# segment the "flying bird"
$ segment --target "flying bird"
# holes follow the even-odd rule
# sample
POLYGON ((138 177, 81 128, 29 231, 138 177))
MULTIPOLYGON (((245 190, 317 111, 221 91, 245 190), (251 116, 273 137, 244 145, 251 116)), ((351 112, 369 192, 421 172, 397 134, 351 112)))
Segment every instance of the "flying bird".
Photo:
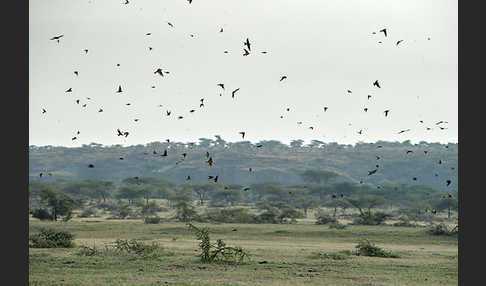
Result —
POLYGON ((103 109, 101 107, 98 112, 103 112, 103 109))
POLYGON ((285 75, 281 77, 280 81, 284 81, 282 80, 287 79, 287 75, 286 77, 285 75))
POLYGON ((244 43, 245 47, 246 45, 248 49, 248 51, 251 51, 251 45, 248 38, 247 38, 245 42, 244 43))
POLYGON ((76 140, 77 138, 78 137, 73 137, 72 140, 76 140))
POLYGON ((64 92, 72 92, 72 88, 69 88, 69 89, 64 92))
POLYGON ((446 180, 446 186, 449 186, 451 184, 451 180, 446 180))
POLYGON ((400 40, 396 42, 397 47, 402 41, 403 43, 403 40, 402 40, 400 40))
POLYGON ((46 113, 47 112, 43 107, 42 110, 42 114, 46 113))
POLYGON ((172 23, 168 22, 167 22, 169 26, 174 27, 172 23))
POLYGON ((88 167, 90 168, 94 168, 94 165, 93 164, 89 164, 88 167))
POLYGON ((168 149, 164 150, 164 152, 161 156, 165 157, 168 156, 167 150, 168 149))
MULTIPOLYGON (((225 88, 224 89, 224 84, 220 83, 216 85, 219 86, 224 90, 225 88)), ((201 102, 202 102, 202 101, 201 100, 201 102)))
POLYGON ((251 188, 247 187, 242 190, 246 191, 251 190, 249 189, 251 188))
POLYGON ((368 95, 367 97, 368 101, 372 96, 370 95, 368 95))
POLYGON ((208 163, 210 168, 212 167, 213 161, 212 157, 210 157, 207 162, 208 163))
POLYGON ((172 112, 167 110, 166 113, 167 116, 170 116, 171 113, 172 112))
POLYGON ((206 154, 206 158, 209 158, 209 152, 207 150, 206 154))
POLYGON ((377 169, 370 171, 368 171, 368 176, 375 174, 377 171, 377 169))
POLYGON ((232 92, 232 98, 234 98, 236 92, 237 92, 241 89, 239 88, 238 88, 233 91, 232 92))
POLYGON ((183 119, 183 116, 178 116, 178 119, 183 119))
POLYGON ((413 151, 412 150, 408 150, 407 149, 406 154, 413 153, 413 151))
POLYGON ((191 180, 191 178, 192 177, 188 176, 187 175, 186 180, 191 180))
POLYGON ((387 36, 387 32, 386 28, 383 29, 378 32, 383 32, 386 38, 387 36))
POLYGON ((88 52, 88 49, 84 49, 85 54, 89 53, 88 52))
POLYGON ((79 75, 78 71, 74 71, 74 73, 77 77, 79 75))
POLYGON ((373 86, 378 86, 376 87, 381 88, 380 84, 379 83, 377 79, 373 84, 373 86))
POLYGON ((324 112, 326 112, 328 108, 329 107, 324 107, 324 112))
POLYGON ((242 135, 242 139, 244 139, 245 133, 246 132, 240 132, 238 133, 242 135))
POLYGON ((348 93, 352 93, 352 91, 351 90, 347 90, 348 93))
POLYGON ((57 40, 58 44, 59 43, 59 39, 65 35, 58 35, 60 36, 55 36, 50 39, 51 40, 57 40))
POLYGON ((153 73, 155 74, 159 74, 162 78, 164 76, 161 68, 159 68, 153 73))
POLYGON ((123 134, 120 129, 117 129, 117 136, 123 136, 123 134))
POLYGON ((368 110, 368 108, 364 108, 364 111, 367 112, 368 110))
POLYGON ((388 114, 390 111, 391 110, 386 110, 384 111, 385 117, 389 115, 388 114))
POLYGON ((121 93, 122 91, 121 85, 120 85, 116 93, 121 93))
POLYGON ((223 28, 221 28, 219 32, 222 33, 223 32, 223 28))
POLYGON ((244 49, 244 53, 243 56, 248 56, 250 54, 248 50, 244 49))
POLYGON ((410 131, 410 129, 405 129, 407 130, 402 130, 399 132, 397 133, 399 134, 410 131))
POLYGON ((196 111, 193 109, 188 112, 193 113, 196 111))

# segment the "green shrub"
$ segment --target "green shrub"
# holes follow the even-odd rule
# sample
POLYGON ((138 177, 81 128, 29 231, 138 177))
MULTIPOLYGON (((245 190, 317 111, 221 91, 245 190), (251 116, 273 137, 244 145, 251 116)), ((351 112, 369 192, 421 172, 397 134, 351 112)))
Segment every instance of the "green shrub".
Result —
POLYGON ((29 235, 29 247, 34 248, 70 248, 75 246, 73 242, 74 238, 73 234, 66 231, 57 231, 53 229, 47 228, 41 228, 39 233, 29 235))
POLYGON ((152 244, 146 244, 142 242, 140 242, 135 239, 129 240, 117 239, 114 243, 114 249, 119 252, 138 255, 139 256, 146 257, 152 254, 155 254, 156 251, 160 249, 160 247, 157 243, 153 242, 152 244))
POLYGON ((379 247, 375 246, 375 244, 366 239, 360 241, 356 247, 357 248, 356 255, 359 256, 381 257, 388 258, 398 258, 399 256, 388 251, 384 250, 379 247))
POLYGON ((161 218, 159 217, 145 217, 144 219, 144 223, 147 224, 158 224, 161 220, 161 218))
POLYGON ((41 208, 42 209, 37 209, 32 212, 32 216, 35 218, 37 218, 43 221, 44 220, 54 220, 53 216, 50 214, 48 210, 41 208))
POLYGON ((345 229, 347 226, 348 225, 342 224, 338 221, 334 222, 331 222, 329 225, 329 229, 345 229))
POLYGON ((209 231, 208 227, 198 228, 190 223, 187 223, 189 229, 193 231, 196 235, 197 239, 200 240, 199 245, 201 249, 201 255, 200 253, 201 262, 206 263, 212 263, 237 264, 243 263, 245 258, 249 260, 249 255, 243 248, 239 247, 233 247, 227 246, 223 240, 219 239, 217 241, 213 246, 210 242, 209 231))
POLYGON ((448 235, 446 236, 454 235, 458 234, 458 226, 452 229, 449 229, 446 224, 442 223, 438 224, 433 225, 427 229, 427 233, 428 233, 432 235, 448 235))
POLYGON ((377 212, 372 214, 370 213, 365 213, 361 214, 353 220, 352 224, 357 225, 380 225, 384 223, 384 221, 392 216, 393 215, 381 212, 377 212))
POLYGON ((80 214, 77 216, 81 218, 86 218, 90 217, 95 216, 97 212, 96 211, 94 208, 90 208, 85 210, 80 214))
POLYGON ((338 222, 336 218, 333 217, 328 214, 322 213, 321 213, 315 218, 317 219, 316 224, 320 225, 324 225, 330 223, 336 223, 338 222))

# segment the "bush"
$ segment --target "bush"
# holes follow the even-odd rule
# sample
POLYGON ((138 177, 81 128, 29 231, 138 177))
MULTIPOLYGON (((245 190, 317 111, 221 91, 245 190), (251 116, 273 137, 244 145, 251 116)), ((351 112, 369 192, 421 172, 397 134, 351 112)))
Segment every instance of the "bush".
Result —
POLYGON ((338 221, 334 222, 333 222, 329 224, 329 229, 344 229, 348 226, 344 224, 342 224, 338 221))
POLYGON ((32 212, 32 216, 35 218, 37 218, 43 221, 44 220, 54 220, 53 216, 45 209, 44 209, 40 208, 42 209, 37 209, 32 212))
POLYGON ((316 224, 320 225, 324 225, 330 223, 336 223, 338 222, 336 218, 333 217, 328 214, 322 213, 321 213, 316 217, 317 219, 316 224))
POLYGON ((155 242, 150 245, 142 242, 137 241, 136 239, 128 240, 117 239, 114 243, 114 249, 119 252, 122 252, 130 254, 135 254, 139 256, 146 257, 150 255, 151 254, 155 254, 153 253, 161 247, 156 243, 155 242))
POLYGON ((427 233, 434 235, 446 235, 451 236, 449 235, 454 235, 458 234, 458 226, 452 229, 449 229, 444 223, 440 223, 432 226, 427 229, 427 233))
POLYGON ((238 209, 233 209, 213 210, 207 211, 204 219, 208 221, 228 223, 255 223, 255 215, 249 214, 247 210, 242 208, 236 208, 238 209))
POLYGON ((88 218, 96 215, 97 212, 96 211, 94 208, 90 208, 85 210, 80 214, 79 213, 78 217, 83 218, 88 218))
POLYGON ((147 224, 158 224, 161 220, 161 218, 159 217, 145 217, 144 219, 144 223, 147 224))
POLYGON ((382 257, 387 258, 398 258, 399 256, 388 251, 382 249, 374 245, 373 243, 366 239, 360 241, 356 247, 357 248, 356 255, 359 256, 382 257))
POLYGON ((29 237, 29 247, 34 248, 69 248, 74 247, 73 238, 74 240, 74 235, 66 231, 57 231, 53 229, 47 228, 41 228, 39 233, 35 234, 31 234, 29 237))
POLYGON ((353 220, 352 224, 357 225, 380 225, 384 223, 384 221, 392 216, 393 215, 381 212, 377 212, 373 214, 368 213, 362 214, 361 213, 358 217, 354 219, 353 220))
POLYGON ((245 258, 249 260, 249 255, 243 248, 239 247, 233 247, 227 246, 223 240, 219 239, 217 241, 213 246, 210 242, 209 231, 207 227, 202 228, 198 228, 190 223, 187 223, 189 229, 195 232, 197 239, 200 240, 199 245, 201 249, 201 254, 199 255, 201 258, 201 262, 206 263, 210 263, 215 262, 229 264, 239 264, 243 262, 245 258))

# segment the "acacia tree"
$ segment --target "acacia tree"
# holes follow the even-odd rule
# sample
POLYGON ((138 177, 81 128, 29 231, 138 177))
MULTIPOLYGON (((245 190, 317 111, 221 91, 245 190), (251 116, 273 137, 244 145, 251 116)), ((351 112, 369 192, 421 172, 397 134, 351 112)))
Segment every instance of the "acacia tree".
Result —
POLYGON ((353 196, 345 198, 345 200, 351 204, 354 207, 359 210, 360 214, 364 216, 371 216, 371 209, 384 204, 386 203, 385 199, 379 196, 366 194, 368 195, 366 195, 353 196), (367 209, 367 213, 363 212, 363 209, 367 209))
POLYGON ((435 207, 438 211, 442 211, 447 209, 448 213, 448 219, 452 218, 451 217, 451 211, 453 210, 457 210, 458 208, 458 202, 456 198, 454 197, 447 197, 441 199, 435 203, 435 207))
POLYGON ((219 189, 221 187, 217 184, 211 183, 202 183, 198 184, 190 185, 193 191, 197 196, 199 200, 199 205, 204 205, 204 201, 208 199, 210 197, 211 193, 213 193, 219 189))
POLYGON ((66 194, 61 193, 61 194, 47 188, 46 188, 41 191, 40 196, 41 198, 41 202, 46 204, 48 208, 50 208, 51 212, 51 216, 54 221, 57 221, 58 216, 64 216, 63 220, 66 221, 70 220, 72 216, 72 211, 76 208, 78 204, 75 199, 70 196, 66 194))
POLYGON ((298 208, 302 209, 304 212, 304 214, 307 218, 307 214, 308 210, 314 208, 318 206, 318 203, 314 197, 307 195, 303 195, 305 196, 300 196, 294 201, 293 205, 298 208))

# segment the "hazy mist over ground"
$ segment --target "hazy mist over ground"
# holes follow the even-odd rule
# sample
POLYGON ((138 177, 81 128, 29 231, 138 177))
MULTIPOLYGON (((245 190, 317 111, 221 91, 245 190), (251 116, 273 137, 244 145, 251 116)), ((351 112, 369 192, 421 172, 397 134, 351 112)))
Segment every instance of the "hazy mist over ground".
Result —
POLYGON ((400 141, 458 142, 458 55, 457 1, 423 1, 373 0, 289 1, 271 0, 249 1, 225 0, 195 0, 190 4, 184 0, 150 1, 131 1, 127 6, 121 1, 31 1, 29 5, 29 144, 75 146, 92 143, 133 145, 168 139, 172 141, 197 142, 199 138, 212 138, 217 134, 228 141, 242 141, 239 131, 246 131, 245 139, 253 142, 275 139, 287 144, 294 139, 315 140, 344 143, 387 141, 400 141), (243 42, 248 37, 252 43, 250 56, 243 56, 243 42), (153 73, 157 67, 169 71, 163 78, 153 73), (127 138, 115 135, 117 128, 131 133, 127 138), (60 43, 48 39, 63 34, 60 43), (374 80, 379 80, 382 89, 373 86, 374 80), (233 100, 230 92, 240 87, 233 100), (204 98, 204 107, 199 108, 200 98, 204 98), (218 87, 218 83, 225 83, 225 91, 218 87), (387 37, 378 31, 387 28, 387 37), (124 93, 115 93, 120 84, 124 93), (386 118, 382 112, 388 109, 390 113, 386 118), (167 109, 173 112, 169 117, 165 115, 167 109), (412 129, 402 134, 396 134, 405 129, 412 129), (279 82, 283 74, 289 78, 279 82), (73 93, 64 93, 70 87, 73 93), (435 125, 446 120, 447 124, 435 125))

